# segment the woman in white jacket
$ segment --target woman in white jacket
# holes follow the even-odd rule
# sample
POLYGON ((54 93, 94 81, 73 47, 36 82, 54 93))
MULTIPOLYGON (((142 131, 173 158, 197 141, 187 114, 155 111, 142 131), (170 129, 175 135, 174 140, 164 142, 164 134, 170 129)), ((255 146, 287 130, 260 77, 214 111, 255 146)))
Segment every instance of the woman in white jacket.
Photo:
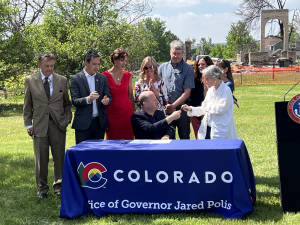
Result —
POLYGON ((200 107, 191 107, 187 105, 183 105, 182 109, 187 112, 188 116, 199 116, 204 115, 201 125, 198 132, 198 139, 238 139, 234 121, 233 112, 233 107, 234 103, 233 100, 232 93, 229 87, 220 79, 222 75, 222 71, 215 65, 211 65, 203 70, 203 74, 205 78, 205 83, 209 89, 207 92, 206 96, 200 107))

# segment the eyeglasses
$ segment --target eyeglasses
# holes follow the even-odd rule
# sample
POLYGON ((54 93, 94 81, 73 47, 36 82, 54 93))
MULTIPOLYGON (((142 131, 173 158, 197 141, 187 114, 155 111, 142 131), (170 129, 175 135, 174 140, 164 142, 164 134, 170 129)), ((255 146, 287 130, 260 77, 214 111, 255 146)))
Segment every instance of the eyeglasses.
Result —
POLYGON ((153 64, 152 66, 148 67, 145 66, 144 68, 145 70, 152 69, 154 68, 153 64))

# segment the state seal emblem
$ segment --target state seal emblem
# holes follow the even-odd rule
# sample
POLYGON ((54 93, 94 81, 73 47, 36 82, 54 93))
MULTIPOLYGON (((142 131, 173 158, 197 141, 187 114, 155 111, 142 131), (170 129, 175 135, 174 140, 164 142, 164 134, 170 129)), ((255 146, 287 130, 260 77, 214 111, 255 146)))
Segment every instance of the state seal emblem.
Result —
POLYGON ((288 106, 288 113, 291 119, 298 123, 300 123, 300 94, 299 94, 295 96, 289 101, 288 106))

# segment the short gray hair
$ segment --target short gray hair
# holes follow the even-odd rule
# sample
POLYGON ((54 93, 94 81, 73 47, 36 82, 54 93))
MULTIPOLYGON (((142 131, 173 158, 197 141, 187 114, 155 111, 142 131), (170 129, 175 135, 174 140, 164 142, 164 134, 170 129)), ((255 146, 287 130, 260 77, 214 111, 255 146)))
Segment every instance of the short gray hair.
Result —
POLYGON ((211 65, 209 66, 202 71, 202 73, 208 76, 216 79, 220 79, 222 76, 222 72, 220 68, 215 65, 211 65))
POLYGON ((184 46, 184 44, 179 40, 175 40, 170 43, 170 47, 171 51, 173 49, 179 50, 183 50, 184 46))

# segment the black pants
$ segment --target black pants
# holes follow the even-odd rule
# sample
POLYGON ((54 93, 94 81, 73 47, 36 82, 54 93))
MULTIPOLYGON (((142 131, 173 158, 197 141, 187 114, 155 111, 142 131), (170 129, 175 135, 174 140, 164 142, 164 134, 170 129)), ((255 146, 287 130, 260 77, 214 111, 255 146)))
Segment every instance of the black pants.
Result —
POLYGON ((76 144, 77 144, 90 139, 104 139, 105 129, 102 129, 99 123, 99 117, 98 117, 94 119, 93 119, 89 128, 85 130, 75 130, 76 144))
MULTIPOLYGON (((188 113, 182 110, 181 115, 181 117, 177 120, 172 121, 170 124, 170 126, 174 127, 174 128, 176 132, 176 126, 178 129, 178 134, 180 139, 190 139, 190 117, 186 114, 188 113)), ((180 110, 181 109, 181 105, 177 107, 176 110, 180 110)), ((176 139, 176 134, 174 138, 176 139)))
POLYGON ((211 134, 210 136, 211 132, 211 127, 209 126, 207 126, 207 130, 205 139, 211 139, 211 134))

